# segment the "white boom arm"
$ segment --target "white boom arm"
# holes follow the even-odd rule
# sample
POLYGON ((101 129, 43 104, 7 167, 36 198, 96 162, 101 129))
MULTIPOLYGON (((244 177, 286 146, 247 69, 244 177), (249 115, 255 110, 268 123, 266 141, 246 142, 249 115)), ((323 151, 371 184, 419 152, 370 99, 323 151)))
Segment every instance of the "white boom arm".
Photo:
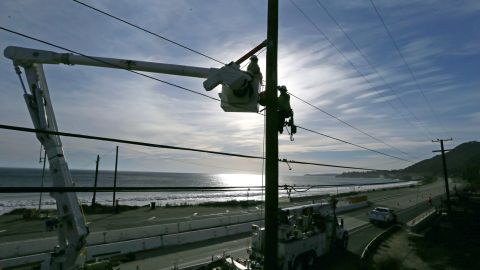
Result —
POLYGON ((208 92, 220 84, 223 86, 222 91, 219 95, 222 101, 221 107, 226 111, 249 112, 258 112, 258 108, 257 104, 260 79, 247 72, 240 70, 238 64, 232 63, 219 69, 160 63, 123 59, 110 58, 63 53, 58 53, 50 51, 18 47, 10 46, 4 50, 5 57, 13 60, 16 65, 25 66, 35 63, 44 64, 55 64, 80 65, 100 67, 131 70, 194 77, 208 79, 203 82, 204 87, 208 92))
POLYGON ((22 65, 30 63, 55 64, 78 65, 101 67, 109 68, 124 69, 141 71, 167 74, 203 78, 207 78, 211 72, 218 70, 214 68, 207 68, 187 66, 142 61, 89 56, 85 56, 68 53, 58 53, 50 51, 26 48, 12 46, 8 46, 4 51, 5 57, 14 60, 18 65, 22 65))

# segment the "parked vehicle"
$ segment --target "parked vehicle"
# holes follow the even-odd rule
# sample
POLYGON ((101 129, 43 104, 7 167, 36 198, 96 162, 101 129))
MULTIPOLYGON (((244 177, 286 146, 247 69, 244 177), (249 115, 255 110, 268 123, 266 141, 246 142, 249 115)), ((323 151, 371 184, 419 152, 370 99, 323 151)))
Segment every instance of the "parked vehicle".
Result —
POLYGON ((368 213, 369 221, 373 223, 379 222, 380 223, 395 223, 397 220, 397 216, 392 209, 384 207, 376 207, 368 213))

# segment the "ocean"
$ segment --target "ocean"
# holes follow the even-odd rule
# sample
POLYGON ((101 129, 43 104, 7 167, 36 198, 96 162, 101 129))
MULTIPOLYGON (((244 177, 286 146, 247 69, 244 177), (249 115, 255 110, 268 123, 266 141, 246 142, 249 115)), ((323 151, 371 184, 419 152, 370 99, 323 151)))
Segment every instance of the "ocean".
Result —
MULTIPOLYGON (((262 186, 262 176, 254 174, 217 174, 183 173, 153 172, 122 172, 117 172, 117 187, 126 187, 217 187, 254 186, 262 186)), ((187 191, 135 192, 117 192, 116 197, 122 205, 138 205, 143 206, 155 201, 157 205, 197 204, 204 202, 236 200, 262 200, 262 191, 258 190, 252 191, 187 191)), ((330 187, 310 189, 306 192, 292 192, 291 197, 341 193, 354 191, 410 185, 415 182, 406 182, 393 179, 373 178, 344 178, 333 175, 279 175, 279 185, 294 185, 299 186, 322 185, 359 185, 346 187, 330 187)), ((42 180, 42 169, 10 168, 0 168, 0 187, 40 187, 42 180)), ((16 208, 38 208, 40 193, 18 193, 12 194, 0 193, 0 215, 16 208)), ((73 180, 78 187, 93 187, 95 171, 85 170, 71 170, 73 180)), ((114 171, 99 171, 98 180, 98 187, 113 187, 114 171)), ((97 192, 96 203, 112 205, 112 192, 97 192)), ((55 208, 55 201, 45 192, 42 196, 42 208, 55 208)), ((77 194, 81 203, 91 203, 93 194, 84 192, 77 194)), ((52 187, 52 182, 47 168, 44 180, 44 187, 52 187)), ((287 191, 279 190, 279 197, 288 197, 287 191)))

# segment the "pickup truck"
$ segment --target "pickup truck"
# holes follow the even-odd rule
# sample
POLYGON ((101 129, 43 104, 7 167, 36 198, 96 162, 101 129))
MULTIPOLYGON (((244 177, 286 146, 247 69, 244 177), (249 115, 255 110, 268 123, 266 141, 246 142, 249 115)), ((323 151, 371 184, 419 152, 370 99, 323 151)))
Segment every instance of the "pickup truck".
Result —
POLYGON ((368 213, 369 221, 373 223, 377 222, 384 223, 394 223, 397 221, 397 217, 393 210, 389 208, 383 207, 376 207, 368 213))

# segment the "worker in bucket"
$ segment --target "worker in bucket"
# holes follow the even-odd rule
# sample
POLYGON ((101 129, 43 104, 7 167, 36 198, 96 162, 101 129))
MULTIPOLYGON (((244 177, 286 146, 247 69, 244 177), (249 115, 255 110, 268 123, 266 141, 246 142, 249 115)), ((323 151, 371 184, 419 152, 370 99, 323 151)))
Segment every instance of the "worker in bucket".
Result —
POLYGON ((258 64, 258 59, 256 55, 254 55, 250 57, 250 62, 248 66, 247 67, 247 71, 255 78, 253 79, 258 79, 260 83, 262 83, 263 77, 260 68, 258 64))
POLYGON ((294 134, 296 133, 296 126, 294 125, 293 118, 293 110, 291 109, 290 102, 290 96, 287 92, 287 90, 286 86, 279 86, 276 88, 280 91, 280 95, 278 98, 278 113, 279 117, 278 122, 278 130, 281 135, 283 132, 283 128, 285 124, 285 119, 290 118, 288 125, 291 126, 291 133, 294 134))

